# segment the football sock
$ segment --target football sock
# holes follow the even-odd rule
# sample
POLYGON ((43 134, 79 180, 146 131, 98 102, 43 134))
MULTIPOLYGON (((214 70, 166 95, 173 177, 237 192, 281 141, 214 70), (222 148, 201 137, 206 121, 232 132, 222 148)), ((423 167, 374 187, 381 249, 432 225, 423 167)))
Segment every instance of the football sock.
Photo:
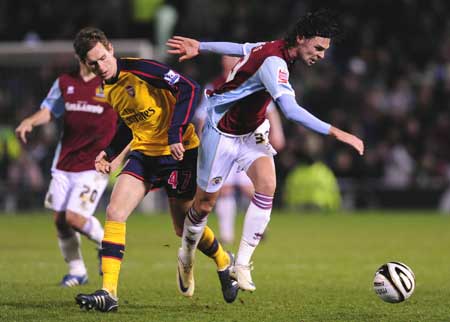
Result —
POLYGON ((58 237, 58 244, 65 261, 69 267, 69 274, 79 276, 85 275, 87 272, 82 256, 80 247, 81 241, 79 233, 74 231, 74 235, 64 238, 58 237))
POLYGON ((239 249, 236 260, 236 265, 248 265, 255 249, 259 243, 264 232, 269 222, 272 208, 273 197, 255 192, 254 196, 252 199, 245 215, 243 231, 239 249))
POLYGON ((188 211, 184 221, 183 233, 181 247, 182 251, 180 255, 182 257, 181 260, 186 264, 193 263, 195 255, 195 250, 203 233, 205 227, 207 222, 207 217, 202 218, 195 210, 191 207, 188 211))
POLYGON ((110 221, 105 221, 105 232, 103 240, 101 253, 102 259, 103 283, 103 288, 109 292, 115 297, 117 297, 117 289, 121 263, 123 258, 125 247, 126 223, 110 221))
POLYGON ((85 234, 89 239, 95 242, 100 246, 104 235, 104 231, 99 221, 96 217, 92 216, 91 216, 89 217, 88 217, 86 222, 84 226, 82 227, 81 232, 85 234))
POLYGON ((234 232, 235 218, 237 209, 236 200, 233 194, 229 195, 218 197, 216 204, 215 209, 218 219, 218 224, 219 228, 220 238, 223 243, 231 244, 234 240, 234 232))
POLYGON ((228 254, 226 253, 221 245, 215 237, 213 231, 207 226, 205 226, 203 234, 198 244, 198 249, 207 256, 213 259, 215 262, 219 271, 226 269, 230 265, 230 260, 228 254))

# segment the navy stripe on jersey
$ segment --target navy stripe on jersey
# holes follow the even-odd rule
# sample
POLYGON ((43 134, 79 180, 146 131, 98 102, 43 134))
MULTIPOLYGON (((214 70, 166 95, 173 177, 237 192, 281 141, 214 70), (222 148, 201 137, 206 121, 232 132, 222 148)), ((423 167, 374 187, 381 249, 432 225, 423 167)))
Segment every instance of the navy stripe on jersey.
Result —
POLYGON ((174 71, 168 66, 152 60, 140 59, 131 59, 121 58, 119 66, 122 72, 130 72, 155 87, 170 90, 176 97, 176 102, 174 108, 174 112, 170 121, 170 126, 168 132, 168 143, 171 144, 182 142, 183 133, 193 116, 200 97, 200 86, 194 81, 174 71))

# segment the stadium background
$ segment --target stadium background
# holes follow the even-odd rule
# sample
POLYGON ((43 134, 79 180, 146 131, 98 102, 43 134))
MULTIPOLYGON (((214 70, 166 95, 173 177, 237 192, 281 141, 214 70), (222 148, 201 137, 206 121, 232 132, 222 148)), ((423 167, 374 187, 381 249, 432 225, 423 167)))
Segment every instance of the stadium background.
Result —
MULTIPOLYGON (((224 1, 100 0, 1 0, 0 5, 0 245, 0 321, 199 321, 406 322, 449 321, 449 277, 450 217, 436 212, 442 202, 442 213, 450 213, 445 193, 449 187, 450 139, 450 2, 443 0, 360 1, 356 0, 315 1, 309 0, 224 1), (175 285, 176 255, 180 240, 172 233, 170 220, 162 204, 148 203, 127 221, 127 251, 121 274, 119 313, 107 316, 79 310, 74 304, 74 296, 80 292, 90 292, 102 284, 97 274, 97 253, 92 244, 83 239, 83 254, 90 273, 88 285, 73 289, 62 289, 57 283, 66 270, 57 246, 50 211, 42 209, 43 199, 50 177, 50 166, 58 136, 58 122, 35 129, 27 146, 20 145, 13 134, 20 120, 36 111, 57 75, 75 65, 70 43, 79 28, 93 24, 105 30, 121 54, 151 56, 165 61, 204 84, 220 72, 219 57, 210 55, 182 64, 164 54, 164 41, 173 33, 206 40, 259 41, 282 37, 301 14, 320 5, 340 10, 347 35, 329 51, 327 59, 312 68, 297 66, 291 75, 299 102, 323 119, 360 135, 366 142, 366 154, 361 158, 347 147, 287 122, 283 123, 288 145, 276 158, 279 181, 276 207, 266 237, 255 252, 253 278, 259 289, 253 293, 241 292, 233 305, 224 305, 214 269, 204 256, 198 256, 195 268, 197 290, 193 299, 187 299, 178 294, 175 285), (374 272, 381 264, 392 260, 404 262, 414 270, 417 284, 414 295, 402 304, 390 305, 376 298, 372 286, 374 272), (317 175, 317 168, 332 170, 339 184, 343 210, 320 215, 315 211, 289 209, 287 200, 291 183, 297 197, 318 189, 319 198, 310 194, 313 208, 330 209, 330 199, 323 199, 334 185, 327 171, 317 175)), ((244 216, 237 216, 236 236, 240 235, 244 216)), ((105 200, 99 207, 98 216, 104 221, 105 200)), ((210 216, 208 223, 217 230, 216 216, 210 216)), ((228 248, 236 252, 239 240, 228 248)))
MULTIPOLYGON (((9 212, 42 208, 42 202, 50 177, 49 170, 57 137, 57 123, 34 130, 29 145, 23 147, 15 141, 12 132, 21 119, 37 110, 56 76, 74 65, 70 43, 79 28, 89 25, 101 27, 111 39, 140 39, 142 42, 132 42, 130 46, 149 41, 152 57, 165 61, 204 84, 220 72, 219 56, 209 55, 179 65, 175 59, 164 55, 164 42, 172 33, 204 40, 222 40, 240 42, 270 40, 282 37, 301 14, 317 7, 329 6, 341 12, 345 35, 329 52, 327 59, 311 69, 298 65, 290 77, 300 103, 322 119, 357 134, 365 140, 366 154, 361 157, 344 145, 320 136, 284 120, 287 147, 277 155, 278 188, 276 207, 288 207, 286 179, 300 165, 305 167, 323 161, 338 179, 344 209, 373 208, 427 208, 450 212, 449 192, 450 162, 450 4, 443 0, 423 1, 415 0, 366 2, 354 0, 326 1, 295 1, 289 0, 267 1, 215 1, 200 0, 184 1, 144 0, 81 1, 75 6, 71 0, 43 1, 5 0, 0 3, 0 158, 0 209, 9 212), (42 51, 58 40, 67 41, 54 52, 42 51)), ((328 208, 319 202, 310 200, 314 207, 328 208)), ((312 181, 310 186, 317 186, 317 181, 312 181)))

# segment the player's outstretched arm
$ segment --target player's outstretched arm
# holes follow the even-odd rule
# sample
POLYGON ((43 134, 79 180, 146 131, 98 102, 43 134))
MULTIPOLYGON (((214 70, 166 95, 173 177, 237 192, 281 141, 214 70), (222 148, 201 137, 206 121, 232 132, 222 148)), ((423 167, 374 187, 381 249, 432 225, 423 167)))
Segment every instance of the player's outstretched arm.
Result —
POLYGON ((172 49, 166 50, 170 54, 179 55, 179 61, 181 62, 196 57, 199 53, 200 42, 194 39, 180 36, 174 36, 169 39, 165 44, 172 49))
POLYGON ((283 94, 276 100, 284 115, 291 120, 301 124, 314 131, 322 134, 334 136, 336 139, 349 145, 356 149, 361 156, 364 152, 364 145, 362 140, 355 136, 339 129, 319 119, 297 104, 294 96, 287 94, 283 94))
POLYGON ((27 143, 27 141, 26 134, 32 131, 33 127, 41 125, 47 123, 51 120, 51 114, 50 110, 46 108, 42 108, 42 109, 38 111, 29 117, 26 118, 19 124, 15 130, 16 134, 21 140, 23 143, 27 143))
POLYGON ((178 36, 174 36, 166 42, 166 45, 171 48, 167 52, 170 54, 180 55, 179 60, 181 62, 195 57, 204 52, 214 53, 224 55, 241 57, 249 53, 251 49, 264 43, 247 43, 243 44, 228 42, 200 42, 194 39, 178 36))
POLYGON ((333 136, 338 140, 347 144, 351 146, 358 151, 359 154, 362 155, 364 154, 364 144, 362 140, 355 136, 351 134, 332 126, 330 128, 329 135, 333 136))

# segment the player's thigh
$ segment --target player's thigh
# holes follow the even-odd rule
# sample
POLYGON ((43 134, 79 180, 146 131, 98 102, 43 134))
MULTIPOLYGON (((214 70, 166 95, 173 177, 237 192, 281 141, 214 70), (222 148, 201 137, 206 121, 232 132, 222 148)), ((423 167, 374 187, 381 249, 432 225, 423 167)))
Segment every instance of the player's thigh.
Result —
POLYGON ((100 173, 94 170, 88 170, 75 173, 71 173, 70 178, 73 187, 71 191, 67 206, 67 210, 84 217, 89 217, 94 213, 104 191, 108 183, 108 176, 100 173))
POLYGON ((261 156, 253 161, 247 171, 247 174, 252 182, 255 189, 255 191, 268 195, 272 195, 275 193, 276 185, 276 176, 274 162, 273 157, 267 156, 261 156))
POLYGON ((124 222, 126 221, 128 217, 140 202, 148 191, 148 187, 141 179, 127 173, 121 173, 116 182, 113 189, 107 211, 107 219, 115 221, 124 222))
POLYGON ((218 132, 209 125, 206 125, 202 137, 202 142, 199 150, 197 183, 200 188, 209 193, 217 192, 221 187, 228 176, 230 172, 237 155, 238 147, 240 139, 223 135, 218 132))
POLYGON ((50 182, 49 188, 46 194, 45 201, 45 207, 49 209, 53 210, 58 213, 66 210, 67 205, 72 187, 72 183, 70 181, 70 173, 55 169, 52 172, 52 178, 50 182))

